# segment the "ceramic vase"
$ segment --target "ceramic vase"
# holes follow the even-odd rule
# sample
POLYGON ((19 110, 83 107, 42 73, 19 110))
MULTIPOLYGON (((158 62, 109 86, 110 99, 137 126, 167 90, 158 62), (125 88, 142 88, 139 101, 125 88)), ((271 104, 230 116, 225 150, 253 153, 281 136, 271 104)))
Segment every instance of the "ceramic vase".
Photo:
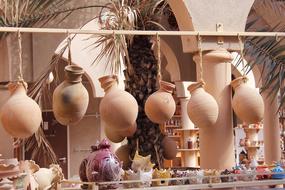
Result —
POLYGON ((117 75, 110 75, 99 78, 101 85, 105 92, 105 95, 101 101, 99 106, 101 118, 106 124, 109 127, 117 131, 123 131, 127 129, 131 126, 135 125, 138 112, 138 105, 134 97, 129 93, 125 91, 118 88, 117 83, 117 75))
POLYGON ((40 108, 37 103, 26 94, 27 90, 27 84, 24 82, 19 81, 19 82, 10 83, 8 86, 9 92, 10 90, 11 95, 7 102, 3 106, 1 110, 1 121, 5 130, 13 137, 18 138, 26 138, 31 136, 37 131, 40 126, 42 119, 42 113, 40 108))
POLYGON ((203 89, 204 83, 202 82, 198 82, 192 84, 187 88, 191 95, 191 96, 188 103, 187 108, 188 115, 190 119, 197 127, 202 128, 209 127, 213 126, 216 122, 218 118, 219 110, 218 105, 216 101, 213 96, 212 96, 203 89))
POLYGON ((234 95, 232 99, 232 106, 234 111, 238 118, 245 122, 249 124, 256 123, 260 122, 263 118, 264 114, 264 103, 262 98, 257 89, 251 87, 247 84, 247 80, 249 80, 245 77, 239 77, 231 82, 231 85, 234 91, 235 91, 234 95))
POLYGON ((162 142, 163 152, 163 157, 168 160, 171 160, 175 158, 177 153, 177 145, 175 141, 170 138, 166 136, 165 136, 162 142))
POLYGON ((65 125, 76 124, 82 119, 86 112, 88 105, 89 101, 89 97, 88 92, 81 82, 82 80, 82 75, 84 74, 84 70, 80 67, 75 65, 69 65, 65 67, 65 79, 55 90, 53 94, 53 111, 56 119, 60 124, 65 125))
POLYGON ((148 97, 145 104, 145 112, 147 116, 151 121, 155 123, 162 124, 172 118, 174 114, 176 109, 176 105, 172 95, 174 88, 175 90, 175 85, 164 81, 160 81, 160 89, 148 97))

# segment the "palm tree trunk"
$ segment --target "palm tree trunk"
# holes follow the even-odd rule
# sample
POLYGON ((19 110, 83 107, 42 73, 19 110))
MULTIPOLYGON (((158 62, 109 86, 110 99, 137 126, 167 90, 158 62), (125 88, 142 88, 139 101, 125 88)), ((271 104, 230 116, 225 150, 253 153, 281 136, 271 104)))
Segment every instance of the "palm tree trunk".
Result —
POLYGON ((162 166, 163 160, 163 155, 162 157, 163 150, 161 144, 162 140, 164 136, 161 132, 158 124, 151 122, 147 117, 144 110, 144 106, 147 98, 158 89, 157 82, 157 76, 158 70, 157 61, 151 48, 152 44, 149 36, 134 36, 133 41, 128 47, 128 51, 130 60, 130 64, 125 71, 125 90, 132 94, 138 102, 139 107, 139 111, 137 121, 137 130, 133 137, 128 137, 128 143, 131 148, 131 157, 133 158, 134 154, 138 147, 139 154, 145 156, 150 154, 152 162, 156 164, 156 167, 162 166))

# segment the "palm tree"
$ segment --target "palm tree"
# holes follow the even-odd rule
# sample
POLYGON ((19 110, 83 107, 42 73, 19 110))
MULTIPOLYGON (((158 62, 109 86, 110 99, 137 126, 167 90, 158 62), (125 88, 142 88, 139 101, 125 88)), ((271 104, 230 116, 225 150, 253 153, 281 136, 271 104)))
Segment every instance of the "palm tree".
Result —
MULTIPOLYGON (((156 163, 156 166, 162 166, 163 156, 163 150, 161 144, 164 136, 160 130, 159 125, 152 122, 148 119, 144 111, 144 105, 147 98, 158 89, 157 82, 158 68, 157 61, 152 46, 153 46, 152 37, 139 35, 140 36, 106 35, 101 35, 97 41, 97 44, 103 44, 105 48, 101 52, 95 60, 96 61, 107 54, 112 63, 116 58, 115 53, 118 52, 126 54, 126 70, 124 71, 125 77, 125 90, 134 96, 138 103, 139 107, 139 111, 137 119, 137 130, 133 136, 128 138, 128 143, 130 150, 130 155, 133 159, 137 147, 140 154, 144 156, 151 155, 152 162, 156 163)), ((159 23, 162 15, 163 15, 166 4, 163 0, 155 0, 151 1, 143 0, 132 0, 126 1, 120 0, 106 5, 108 13, 104 12, 104 19, 99 20, 104 27, 103 29, 114 30, 135 30, 157 30, 163 28, 159 23)), ((99 18, 103 18, 103 15, 99 15, 99 18)))

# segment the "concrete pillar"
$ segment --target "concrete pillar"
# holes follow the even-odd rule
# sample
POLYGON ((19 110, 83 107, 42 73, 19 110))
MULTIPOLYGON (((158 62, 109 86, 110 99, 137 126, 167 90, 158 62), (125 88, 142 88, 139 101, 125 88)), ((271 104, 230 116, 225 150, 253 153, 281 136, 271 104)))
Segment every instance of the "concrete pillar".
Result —
POLYGON ((187 106, 189 99, 189 97, 184 97, 186 98, 180 98, 181 112, 181 124, 183 129, 194 129, 194 125, 188 116, 187 110, 187 106))
POLYGON ((264 117, 263 131, 264 139, 264 153, 265 163, 267 164, 271 164, 275 161, 280 161, 281 157, 280 138, 280 131, 278 113, 278 106, 277 97, 272 100, 272 96, 268 96, 270 90, 267 90, 262 93, 265 108, 264 117))
MULTIPOLYGON (((200 146, 201 166, 202 169, 231 169, 235 165, 234 158, 234 142, 232 118, 231 95, 232 95, 231 90, 230 84, 231 80, 231 66, 232 56, 227 50, 223 49, 218 49, 204 53, 203 58, 203 78, 206 84, 204 89, 213 96, 216 100, 219 106, 219 114, 218 119, 215 125, 208 128, 199 129, 200 146)), ((193 58, 197 65, 197 78, 200 79, 200 75, 199 62, 200 59, 197 53, 193 58)))

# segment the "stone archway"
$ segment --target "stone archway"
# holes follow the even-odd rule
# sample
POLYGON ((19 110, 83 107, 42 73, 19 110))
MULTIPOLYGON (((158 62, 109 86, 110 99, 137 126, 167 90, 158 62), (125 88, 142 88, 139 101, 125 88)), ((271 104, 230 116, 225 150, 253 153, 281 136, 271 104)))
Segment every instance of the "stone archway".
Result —
MULTIPOLYGON (((93 48, 92 44, 96 42, 97 38, 93 37, 89 34, 79 34, 75 35, 72 35, 71 47, 72 63, 77 65, 81 67, 85 70, 85 76, 87 77, 92 88, 93 96, 96 97, 104 97, 104 92, 99 83, 98 78, 105 75, 112 74, 111 64, 108 64, 108 60, 107 57, 103 57, 98 63, 94 63, 94 60, 100 52, 102 48, 102 46, 97 47, 93 48)), ((98 19, 93 19, 83 26, 82 29, 95 30, 100 30, 100 24, 98 23, 98 19)), ((124 67, 122 63, 121 70, 118 74, 119 82, 119 88, 124 89, 124 76, 123 71, 124 67)), ((66 43, 66 39, 61 42, 61 43, 56 50, 55 53, 58 53, 61 49, 66 43)), ((67 60, 68 56, 68 51, 66 50, 63 55, 63 59, 67 60)))
MULTIPOLYGON (((206 82, 205 89, 217 100, 219 107, 219 116, 217 122, 212 126, 200 129, 200 144, 201 168, 206 169, 230 169, 235 165, 234 160, 234 142, 232 130, 231 97, 231 89, 229 85, 231 81, 231 66, 228 62, 233 58, 228 51, 234 51, 239 50, 239 45, 236 37, 203 37, 202 49, 207 52, 203 53, 203 60, 204 80, 206 82)), ((231 1, 223 0, 218 0, 213 3, 209 0, 199 0, 201 1, 191 0, 185 1, 169 0, 168 2, 176 18, 180 30, 205 31, 244 31, 247 18, 254 0, 244 1, 243 2, 236 0, 231 1)), ((181 38, 184 52, 198 52, 196 37, 185 36, 181 38)), ((194 57, 194 62, 199 63, 199 57, 196 53, 194 57)), ((200 73, 198 66, 197 72, 198 78, 200 73)))

